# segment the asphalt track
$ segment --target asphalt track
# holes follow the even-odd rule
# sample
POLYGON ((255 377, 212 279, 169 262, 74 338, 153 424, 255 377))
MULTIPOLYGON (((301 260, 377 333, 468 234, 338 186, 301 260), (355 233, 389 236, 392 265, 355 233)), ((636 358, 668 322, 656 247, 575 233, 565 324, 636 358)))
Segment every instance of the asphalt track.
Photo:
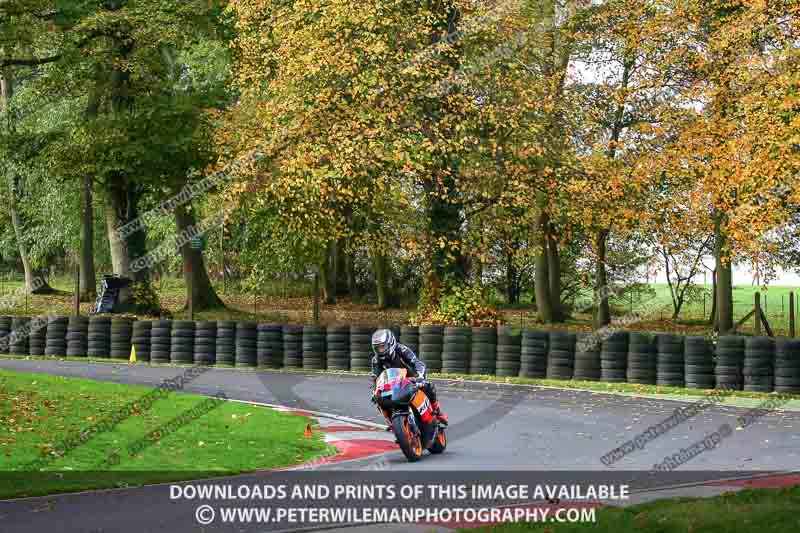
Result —
MULTIPOLYGON (((400 479, 424 468, 445 471, 470 472, 481 478, 481 471, 511 470, 552 471, 646 471, 666 457, 707 436, 725 423, 736 429, 738 416, 747 410, 715 405, 623 458, 609 469, 599 458, 649 427, 664 420, 687 403, 601 394, 583 391, 483 383, 436 380, 439 397, 450 418, 448 451, 439 457, 427 456, 421 464, 408 464, 398 450, 379 457, 382 471, 396 471, 400 479)), ((63 531, 66 523, 75 531, 199 531, 198 526, 175 511, 174 503, 164 499, 164 487, 147 487, 130 489, 0 502, 0 531, 63 531), (35 511, 44 504, 47 512, 35 511)), ((229 398, 277 404, 378 422, 383 422, 368 399, 369 379, 357 376, 270 372, 214 368, 201 375, 184 388, 186 392, 210 395, 223 391, 229 398)), ((746 471, 800 471, 800 412, 778 412, 762 417, 745 429, 737 429, 716 448, 703 453, 681 468, 698 472, 698 479, 716 479, 746 471)), ((183 372, 180 367, 56 361, 1 359, 0 368, 154 386, 183 372)), ((371 458, 328 466, 333 469, 370 469, 377 459, 371 458)))

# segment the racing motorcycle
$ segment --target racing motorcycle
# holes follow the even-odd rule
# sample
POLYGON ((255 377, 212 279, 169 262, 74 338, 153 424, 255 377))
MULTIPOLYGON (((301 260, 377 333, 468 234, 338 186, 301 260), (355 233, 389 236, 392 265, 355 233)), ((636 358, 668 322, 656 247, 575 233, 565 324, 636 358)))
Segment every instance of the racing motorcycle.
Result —
POLYGON ((447 443, 445 430, 436 417, 433 416, 431 402, 422 389, 418 387, 413 377, 409 377, 405 368, 391 368, 383 371, 376 381, 373 399, 393 431, 398 444, 409 462, 419 461, 425 449, 436 455, 445 451, 447 443))

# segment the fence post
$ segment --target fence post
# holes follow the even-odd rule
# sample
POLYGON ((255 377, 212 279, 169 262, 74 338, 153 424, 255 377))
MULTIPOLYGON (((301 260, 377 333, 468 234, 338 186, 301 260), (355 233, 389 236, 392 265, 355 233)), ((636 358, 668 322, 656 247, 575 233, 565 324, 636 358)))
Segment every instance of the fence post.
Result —
POLYGON ((754 336, 761 336, 761 312, 760 293, 756 292, 754 295, 754 336))
POLYGON ((80 316, 80 262, 76 269, 75 282, 75 286, 74 305, 75 317, 80 316))
POLYGON ((319 323, 320 306, 319 289, 319 272, 315 272, 314 274, 313 289, 314 293, 313 306, 313 320, 315 325, 319 323))
POLYGON ((795 296, 793 291, 789 293, 789 331, 790 337, 795 337, 795 296))

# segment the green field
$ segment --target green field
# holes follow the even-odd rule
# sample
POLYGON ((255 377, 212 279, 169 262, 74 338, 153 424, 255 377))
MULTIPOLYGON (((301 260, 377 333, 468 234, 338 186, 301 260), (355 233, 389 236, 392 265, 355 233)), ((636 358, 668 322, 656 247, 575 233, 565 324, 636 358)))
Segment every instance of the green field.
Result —
POLYGON ((297 464, 333 452, 316 431, 311 439, 303 437, 308 418, 241 403, 220 401, 215 404, 205 397, 175 392, 156 400, 149 408, 138 409, 110 430, 94 432, 87 441, 75 447, 63 444, 70 438, 121 412, 124 406, 145 396, 152 388, 54 376, 0 370, 0 444, 1 498, 140 484, 225 475, 297 464), (137 449, 136 442, 147 445, 137 449), (162 436, 151 434, 158 429, 162 436))
POLYGON ((625 508, 610 508, 598 509, 596 513, 596 523, 529 523, 507 524, 477 529, 460 529, 462 533, 472 532, 515 533, 533 532, 552 533, 581 533, 587 531, 599 533, 793 533, 800 530, 800 487, 778 490, 746 490, 710 498, 679 498, 657 501, 625 508))

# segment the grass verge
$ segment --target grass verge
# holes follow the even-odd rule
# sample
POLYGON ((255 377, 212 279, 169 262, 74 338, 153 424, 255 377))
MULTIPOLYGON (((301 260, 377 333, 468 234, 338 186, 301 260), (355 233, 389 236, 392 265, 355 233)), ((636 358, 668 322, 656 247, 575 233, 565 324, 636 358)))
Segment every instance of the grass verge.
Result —
POLYGON ((298 464, 333 453, 317 431, 311 439, 303 437, 309 418, 236 402, 213 402, 204 396, 171 393, 155 400, 149 407, 136 410, 109 431, 97 431, 85 443, 70 450, 62 443, 115 414, 132 401, 142 399, 153 388, 47 375, 0 370, 0 427, 7 428, 0 436, 0 498, 20 497, 98 488, 107 488, 226 475, 298 464), (48 458, 40 472, 34 471, 31 464, 43 457, 48 458), (109 464, 109 456, 119 457, 118 464, 109 464), (137 449, 136 442, 145 444, 137 449), (161 435, 151 433, 160 429, 161 435))
POLYGON ((800 516, 797 512, 800 507, 800 486, 786 489, 745 490, 710 498, 679 498, 656 501, 624 508, 605 508, 597 510, 595 524, 579 523, 530 523, 504 524, 486 528, 458 530, 465 533, 486 532, 502 533, 535 532, 566 533, 590 531, 598 533, 678 533, 691 532, 714 533, 792 533, 800 530, 800 516))

